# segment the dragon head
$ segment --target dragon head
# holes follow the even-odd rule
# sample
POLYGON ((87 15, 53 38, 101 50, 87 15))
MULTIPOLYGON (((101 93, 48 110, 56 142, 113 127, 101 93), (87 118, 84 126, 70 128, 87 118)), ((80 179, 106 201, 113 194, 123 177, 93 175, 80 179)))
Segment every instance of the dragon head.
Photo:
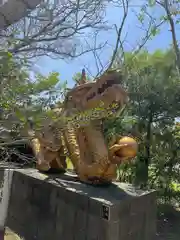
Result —
POLYGON ((114 103, 118 104, 118 109, 123 108, 123 107, 128 101, 128 96, 126 92, 122 87, 121 85, 122 81, 122 76, 118 72, 114 70, 115 71, 109 71, 104 74, 99 78, 96 80, 92 82, 81 83, 79 86, 76 86, 67 93, 64 107, 67 109, 71 110, 75 109, 78 111, 82 112, 91 109, 96 108, 103 105, 104 109, 108 108, 114 103))

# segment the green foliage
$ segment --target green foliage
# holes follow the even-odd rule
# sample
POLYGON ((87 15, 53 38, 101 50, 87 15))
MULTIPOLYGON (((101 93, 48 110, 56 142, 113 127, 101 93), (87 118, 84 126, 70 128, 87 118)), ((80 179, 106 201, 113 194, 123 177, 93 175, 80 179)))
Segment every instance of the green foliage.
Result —
POLYGON ((54 88, 59 81, 59 73, 53 72, 51 73, 46 77, 42 76, 41 74, 37 74, 36 76, 36 80, 33 84, 32 82, 32 87, 33 93, 39 93, 41 92, 50 90, 54 88))
POLYGON ((158 27, 154 26, 151 28, 151 34, 153 37, 160 33, 160 29, 158 27))
POLYGON ((129 119, 125 125, 122 119, 115 119, 114 122, 106 122, 108 131, 105 131, 106 136, 115 133, 121 135, 125 135, 129 134, 138 139, 139 147, 139 152, 137 157, 132 164, 121 166, 119 170, 119 178, 124 181, 130 181, 141 186, 147 186, 157 189, 160 197, 164 198, 168 201, 176 196, 179 197, 179 192, 175 191, 174 184, 180 182, 179 173, 179 166, 180 154, 179 149, 180 143, 179 124, 176 124, 176 120, 180 115, 180 94, 179 96, 180 88, 179 79, 175 64, 175 57, 171 48, 165 52, 158 50, 151 54, 146 51, 141 51, 139 54, 135 55, 129 52, 125 53, 125 61, 123 67, 121 64, 121 67, 126 74, 126 78, 123 84, 127 87, 130 97, 130 102, 125 115, 122 117, 129 119))
POLYGON ((156 1, 154 0, 148 0, 148 2, 149 6, 153 7, 156 3, 156 1))
MULTIPOLYGON (((81 79, 82 75, 82 73, 78 72, 73 76, 73 81, 76 83, 81 79)), ((91 78, 87 75, 86 74, 86 79, 87 81, 91 81, 91 78)))
POLYGON ((46 116, 46 109, 52 104, 61 99, 61 95, 64 90, 65 85, 59 83, 59 74, 55 72, 51 73, 47 76, 44 76, 40 74, 36 74, 32 80, 31 73, 30 75, 28 68, 28 63, 23 59, 19 60, 14 58, 11 53, 4 51, 0 51, 0 71, 1 75, 0 92, 0 104, 1 114, 0 118, 1 122, 1 127, 3 127, 12 133, 12 129, 17 129, 17 135, 21 134, 19 133, 20 129, 24 129, 26 125, 27 118, 31 117, 38 122, 38 119, 41 119, 46 116))

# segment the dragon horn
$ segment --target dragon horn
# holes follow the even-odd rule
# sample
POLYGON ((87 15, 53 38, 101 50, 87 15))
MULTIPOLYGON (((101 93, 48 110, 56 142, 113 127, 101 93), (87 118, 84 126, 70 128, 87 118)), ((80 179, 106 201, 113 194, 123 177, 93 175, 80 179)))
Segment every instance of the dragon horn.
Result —
POLYGON ((82 70, 82 75, 81 79, 82 83, 85 83, 86 81, 86 73, 84 67, 82 70))

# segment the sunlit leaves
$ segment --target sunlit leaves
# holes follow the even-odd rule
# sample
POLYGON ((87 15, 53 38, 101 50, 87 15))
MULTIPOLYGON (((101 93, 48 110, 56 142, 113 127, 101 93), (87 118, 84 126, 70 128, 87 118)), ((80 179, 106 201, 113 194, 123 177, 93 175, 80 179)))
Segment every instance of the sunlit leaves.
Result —
POLYGON ((177 23, 175 24, 180 24, 180 18, 175 21, 177 23))
POLYGON ((153 7, 156 3, 156 1, 154 0, 148 0, 148 3, 150 7, 153 7))
POLYGON ((143 12, 141 12, 138 16, 138 20, 142 23, 143 23, 145 16, 143 12))
POLYGON ((151 34, 153 37, 160 33, 160 29, 155 26, 154 25, 151 29, 151 34))
MULTIPOLYGON (((82 76, 82 73, 78 72, 73 76, 73 81, 74 79, 75 83, 77 83, 81 80, 82 76)), ((86 79, 87 81, 91 81, 91 78, 87 75, 86 74, 86 79)))
POLYGON ((33 88, 35 92, 41 92, 47 90, 45 91, 52 89, 59 81, 59 73, 55 72, 54 73, 50 73, 47 77, 45 77, 41 75, 40 74, 36 75, 36 80, 33 84, 33 88))

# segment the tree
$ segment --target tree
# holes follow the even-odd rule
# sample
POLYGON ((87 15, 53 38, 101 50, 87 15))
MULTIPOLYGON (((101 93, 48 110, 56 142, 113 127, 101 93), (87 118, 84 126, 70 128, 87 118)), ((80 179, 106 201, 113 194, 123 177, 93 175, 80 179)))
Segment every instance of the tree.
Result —
MULTIPOLYGON (((65 83, 59 83, 59 73, 51 73, 46 77, 40 74, 36 74, 33 80, 28 70, 28 66, 26 61, 13 58, 12 54, 4 51, 5 52, 1 52, 1 60, 0 69, 1 75, 0 92, 1 90, 0 98, 1 120, 1 128, 6 131, 11 132, 18 127, 18 128, 24 128, 28 118, 33 115, 36 119, 42 115, 43 111, 60 99, 63 93, 65 87, 65 83)), ((19 132, 16 137, 21 133, 19 132)))
POLYGON ((179 70, 180 72, 180 53, 177 38, 176 33, 175 24, 179 22, 179 19, 175 20, 175 22, 173 18, 179 15, 180 16, 178 11, 180 3, 180 1, 174 1, 174 4, 169 3, 169 1, 168 0, 164 0, 162 3, 158 3, 165 9, 167 17, 166 18, 169 23, 170 27, 171 35, 172 33, 172 40, 174 49, 176 56, 176 63, 179 70))
MULTIPOLYGON (((142 51, 134 56, 134 54, 130 52, 125 54, 125 60, 123 65, 119 67, 124 70, 126 81, 124 81, 124 85, 128 90, 130 97, 130 102, 128 115, 130 120, 131 130, 132 135, 139 139, 139 152, 135 168, 132 169, 135 171, 135 181, 143 186, 152 181, 148 178, 150 175, 149 168, 155 165, 157 168, 157 163, 163 161, 163 164, 173 162, 173 168, 177 164, 178 158, 177 145, 172 148, 172 142, 175 143, 174 136, 175 119, 180 116, 179 106, 180 100, 179 92, 180 90, 179 79, 175 65, 173 50, 171 49, 164 52, 159 50, 150 55, 147 51, 142 51), (165 151, 165 145, 167 146, 165 151)), ((117 123, 117 119, 115 132, 123 134, 122 129, 117 123)))
POLYGON ((29 130, 28 120, 33 120, 35 128, 42 128, 42 122, 47 118, 51 121, 51 115, 49 114, 49 110, 57 101, 61 101, 63 98, 64 91, 66 87, 66 82, 60 82, 59 74, 55 72, 49 73, 48 77, 40 74, 34 74, 32 77, 32 72, 30 73, 28 68, 29 66, 26 60, 14 58, 10 52, 2 51, 0 53, 0 72, 1 74, 0 91, 0 155, 1 161, 6 162, 13 161, 24 164, 27 163, 31 165, 35 161, 33 153, 29 143, 28 128, 29 130))
POLYGON ((154 35, 156 35, 160 30, 159 26, 160 27, 163 24, 169 25, 171 34, 172 36, 172 43, 175 55, 176 61, 176 65, 179 73, 180 75, 180 53, 178 40, 177 35, 177 27, 180 22, 180 12, 179 14, 180 1, 178 0, 175 1, 171 0, 149 0, 147 4, 146 2, 146 6, 150 7, 147 12, 149 16, 151 14, 153 20, 156 25, 158 24, 158 26, 154 27, 154 35), (152 8, 155 9, 155 8, 159 10, 160 9, 158 8, 163 9, 163 15, 156 17, 152 16, 151 12, 150 12, 152 8), (155 22, 159 22, 163 23, 159 25, 159 24, 155 22))
MULTIPOLYGON (((73 58, 81 55, 91 50, 89 46, 81 43, 79 36, 83 34, 84 38, 82 42, 86 42, 86 34, 90 29, 96 31, 105 27, 103 20, 105 8, 105 4, 103 0, 81 1, 83 0, 73 1, 68 0, 62 1, 53 1, 45 0, 37 8, 21 20, 0 33, 1 41, 1 45, 5 46, 12 54, 25 54, 29 58, 46 55, 48 56, 62 58, 73 58)), ((97 46, 99 49, 101 46, 97 46)))

